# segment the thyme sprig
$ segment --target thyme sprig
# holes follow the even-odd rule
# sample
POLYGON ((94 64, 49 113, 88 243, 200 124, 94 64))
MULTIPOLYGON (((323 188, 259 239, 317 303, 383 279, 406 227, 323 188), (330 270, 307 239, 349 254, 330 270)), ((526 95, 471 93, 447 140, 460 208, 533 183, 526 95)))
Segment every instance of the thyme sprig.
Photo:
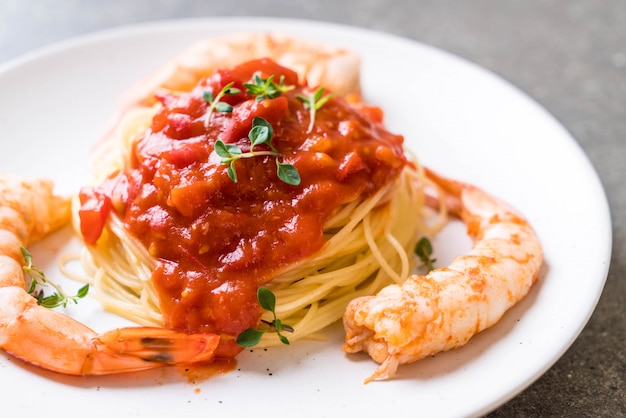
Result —
POLYGON ((311 95, 306 95, 298 94, 296 97, 303 102, 304 106, 309 110, 310 114, 310 121, 308 126, 307 133, 309 133, 313 130, 316 115, 316 111, 326 104, 333 96, 335 95, 331 93, 324 95, 325 90, 324 87, 320 87, 311 95))
POLYGON ((262 117, 255 117, 252 123, 252 127, 248 134, 250 142, 250 150, 244 153, 239 146, 234 144, 226 144, 221 140, 217 140, 214 146, 215 153, 221 157, 220 163, 229 165, 227 172, 229 177, 233 182, 237 183, 238 179, 235 165, 236 161, 242 158, 250 158, 258 156, 274 156, 277 168, 277 175, 279 179, 288 184, 296 186, 300 184, 301 180, 300 174, 294 166, 280 161, 281 154, 275 149, 271 142, 273 134, 273 129, 270 123, 262 117), (265 144, 271 149, 262 151, 254 151, 254 147, 261 144, 265 144))
POLYGON ((32 295, 37 299, 37 303, 42 306, 48 308, 53 308, 61 306, 66 307, 68 303, 77 303, 79 299, 83 298, 87 295, 89 288, 89 283, 80 288, 75 296, 67 295, 60 286, 49 280, 45 276, 44 272, 39 268, 33 265, 32 256, 24 247, 20 247, 23 256, 26 264, 23 268, 24 272, 30 277, 31 281, 28 293, 32 295), (37 285, 41 286, 45 286, 49 285, 54 288, 56 292, 49 296, 45 296, 42 290, 36 291, 37 285))
POLYGON ((254 95, 257 102, 261 102, 265 99, 272 99, 278 97, 282 94, 296 88, 292 85, 285 85, 284 75, 280 77, 278 84, 274 82, 274 74, 265 79, 255 73, 251 83, 246 83, 242 85, 246 88, 247 93, 254 95))
POLYGON ((281 333, 284 331, 293 333, 294 329, 290 326, 282 323, 282 321, 276 317, 275 309, 276 303, 276 297, 268 288, 260 287, 257 291, 257 300, 263 309, 272 313, 273 317, 273 321, 262 320, 260 321, 268 327, 264 329, 247 329, 240 334, 237 338, 236 341, 239 346, 246 347, 252 347, 258 344, 263 335, 267 332, 276 332, 281 342, 286 345, 290 344, 288 338, 281 333))
POLYGON ((208 90, 203 92, 203 98, 205 102, 209 104, 209 108, 205 117, 205 126, 208 126, 210 122, 210 119, 214 111, 230 113, 233 111, 233 106, 225 102, 222 102, 221 99, 226 95, 233 95, 238 94, 242 91, 240 89, 233 87, 234 83, 233 81, 222 88, 215 97, 212 92, 208 90))
POLYGON ((434 264, 437 260, 435 258, 431 258, 433 251, 432 245, 429 239, 423 236, 417 243, 414 250, 415 254, 419 257, 427 271, 429 272, 434 269, 434 264))

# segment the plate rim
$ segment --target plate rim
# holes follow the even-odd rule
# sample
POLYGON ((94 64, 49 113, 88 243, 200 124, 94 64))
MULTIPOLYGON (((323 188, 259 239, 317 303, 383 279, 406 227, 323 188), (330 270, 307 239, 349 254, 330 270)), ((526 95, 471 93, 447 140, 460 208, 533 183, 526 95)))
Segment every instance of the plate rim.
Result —
POLYGON ((580 145, 562 124, 536 100, 501 76, 460 56, 416 40, 368 28, 331 22, 289 18, 234 16, 227 17, 204 17, 160 20, 110 28, 84 34, 55 42, 20 55, 0 64, 0 79, 8 72, 27 63, 95 42, 111 41, 116 38, 123 38, 137 34, 166 30, 176 32, 182 26, 190 24, 196 25, 219 21, 239 24, 250 21, 271 26, 275 24, 284 25, 302 24, 313 27, 331 27, 335 30, 365 33, 369 36, 381 37, 397 42, 416 45, 451 59, 485 73, 507 87, 550 119, 568 137, 570 144, 586 162, 596 184, 596 189, 599 199, 599 208, 604 214, 605 221, 606 251, 607 255, 600 286, 585 321, 579 325, 578 330, 562 348, 560 352, 530 379, 520 384, 515 392, 491 405, 486 409, 477 412, 484 413, 496 408, 516 396, 533 383, 559 360, 579 336, 591 317, 600 298, 606 282, 611 262, 612 242, 612 223, 607 196, 598 174, 588 157, 580 145))

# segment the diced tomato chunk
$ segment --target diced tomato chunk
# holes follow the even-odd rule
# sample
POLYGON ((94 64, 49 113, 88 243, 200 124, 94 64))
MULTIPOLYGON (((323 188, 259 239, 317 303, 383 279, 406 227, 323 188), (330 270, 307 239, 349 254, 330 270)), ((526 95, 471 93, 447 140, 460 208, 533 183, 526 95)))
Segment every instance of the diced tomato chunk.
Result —
POLYGON ((85 243, 89 245, 95 245, 102 233, 108 216, 112 208, 112 203, 111 198, 104 193, 93 188, 86 187, 80 190, 79 197, 81 205, 79 211, 80 227, 85 243))
POLYGON ((358 153, 354 152, 349 152, 343 159, 337 171, 336 175, 338 180, 342 181, 346 179, 350 175, 363 170, 369 171, 368 167, 361 158, 358 153))

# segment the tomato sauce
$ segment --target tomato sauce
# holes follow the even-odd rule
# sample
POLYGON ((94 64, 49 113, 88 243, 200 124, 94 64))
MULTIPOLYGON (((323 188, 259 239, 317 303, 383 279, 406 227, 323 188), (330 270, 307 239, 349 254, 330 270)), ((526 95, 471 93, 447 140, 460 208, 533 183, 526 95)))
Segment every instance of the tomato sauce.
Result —
MULTIPOLYGON (((88 212, 92 208, 114 208, 123 219, 127 230, 140 240, 158 262, 152 278, 158 291, 166 326, 190 332, 215 332, 222 336, 217 355, 234 356, 241 350, 233 340, 244 330, 256 327, 261 313, 256 297, 257 288, 271 279, 278 269, 314 253, 323 246, 323 225, 338 206, 370 194, 398 176, 406 163, 403 151, 403 138, 384 129, 380 109, 333 97, 316 110, 313 127, 309 130, 312 112, 298 95, 311 96, 316 89, 299 84, 297 74, 267 59, 248 62, 234 68, 217 72, 188 93, 159 96, 162 106, 154 117, 150 129, 134 145, 130 167, 100 187, 81 191, 83 231, 85 237, 97 236, 101 217, 88 212), (292 164, 300 174, 301 184, 291 185, 279 180, 276 171, 276 156, 264 155, 239 159, 233 165, 237 175, 237 183, 228 174, 228 167, 214 151, 216 140, 239 146, 244 153, 250 150, 249 132, 255 117, 264 118, 273 128, 272 145, 279 155, 279 162, 292 164), (245 83, 251 83, 255 75, 294 87, 273 98, 257 99, 256 95, 246 91, 245 83), (230 83, 240 91, 235 94, 224 94, 219 100, 232 106, 232 111, 213 110, 207 124, 209 108, 205 92, 210 92, 214 98, 230 83)), ((271 150, 267 143, 254 146, 254 152, 271 150)))

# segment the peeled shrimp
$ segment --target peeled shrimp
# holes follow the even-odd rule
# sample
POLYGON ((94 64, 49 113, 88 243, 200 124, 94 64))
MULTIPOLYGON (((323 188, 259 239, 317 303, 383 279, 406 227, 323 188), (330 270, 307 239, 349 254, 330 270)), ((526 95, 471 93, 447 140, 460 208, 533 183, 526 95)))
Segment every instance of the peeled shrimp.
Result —
POLYGON ((59 312, 39 306, 36 299, 27 293, 23 267, 24 262, 20 247, 28 245, 67 223, 70 216, 70 205, 68 199, 53 195, 51 182, 40 180, 27 182, 13 177, 0 175, 0 348, 27 362, 49 370, 72 375, 88 375, 109 374, 143 370, 169 365, 210 360, 220 338, 212 334, 198 334, 190 335, 162 328, 121 328, 102 334, 97 334, 86 326, 59 312))
POLYGON ((471 252, 454 259, 448 267, 436 269, 423 276, 412 275, 401 285, 391 285, 381 290, 377 295, 358 298, 349 303, 343 319, 346 334, 344 348, 345 353, 366 352, 381 365, 365 382, 393 377, 399 365, 414 362, 429 356, 464 345, 472 336, 496 323, 506 311, 525 296, 537 278, 543 257, 542 248, 538 239, 528 222, 512 208, 477 187, 443 178, 429 171, 429 176, 441 187, 450 203, 449 207, 454 209, 467 226, 468 233, 475 241, 471 252))

